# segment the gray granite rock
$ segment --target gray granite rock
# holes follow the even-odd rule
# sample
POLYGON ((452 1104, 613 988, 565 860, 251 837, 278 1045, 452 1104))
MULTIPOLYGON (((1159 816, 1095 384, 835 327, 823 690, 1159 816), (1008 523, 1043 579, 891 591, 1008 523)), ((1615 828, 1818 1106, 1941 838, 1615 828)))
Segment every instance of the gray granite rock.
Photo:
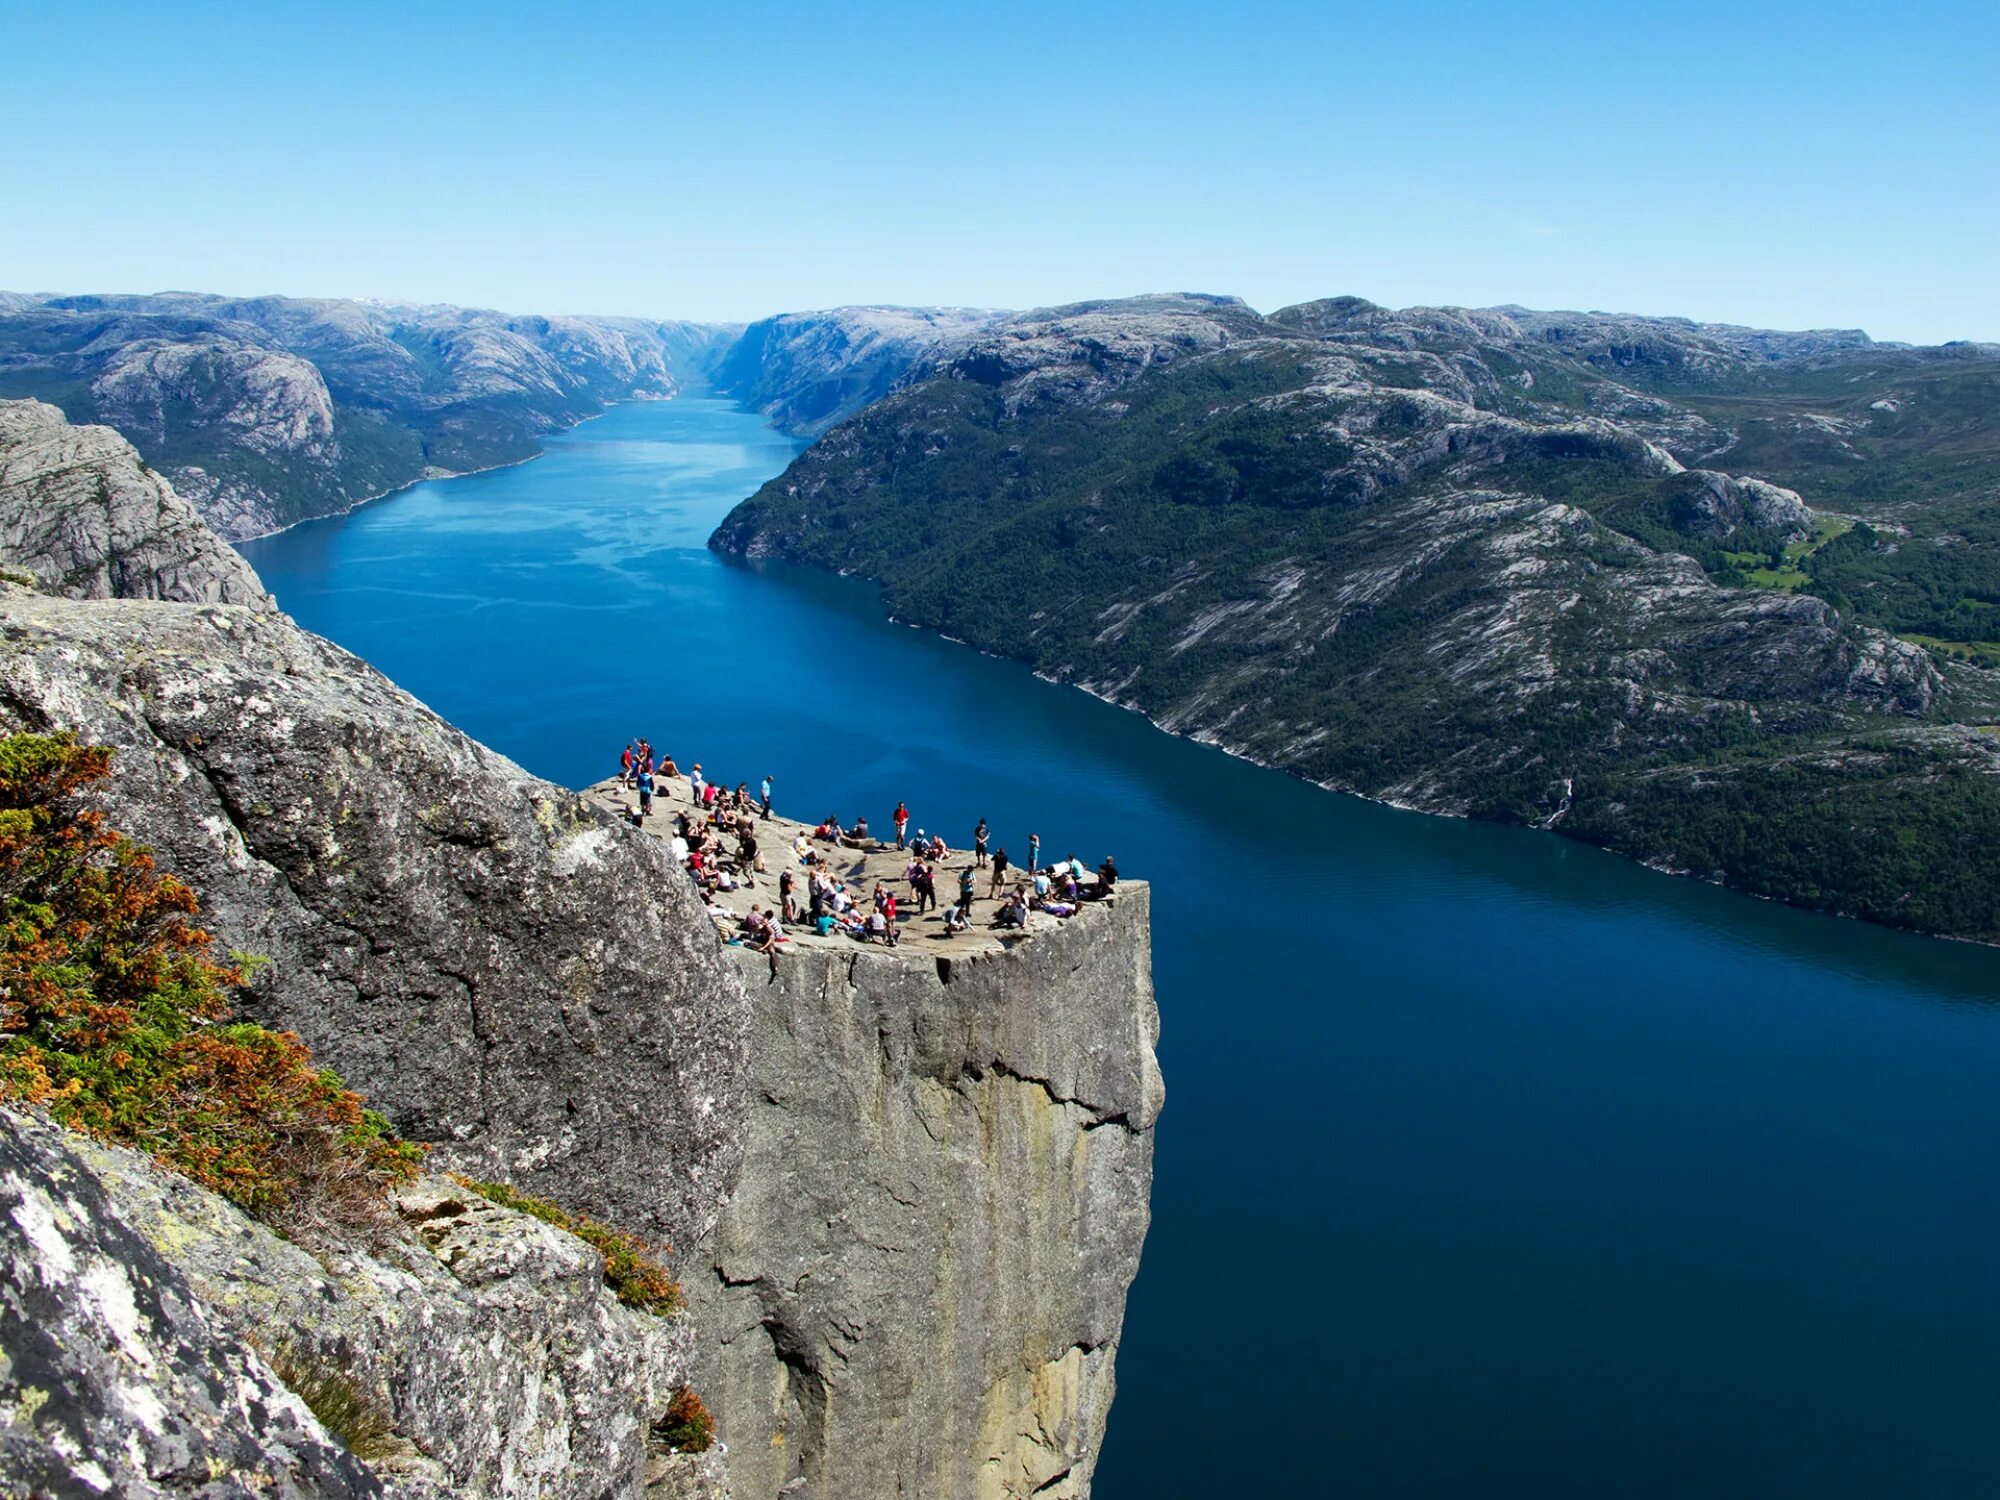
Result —
POLYGON ((959 961, 929 958, 914 935, 898 950, 813 948, 786 956, 773 982, 753 954, 741 958, 754 1009, 750 1063, 754 1090, 743 1178, 687 1279, 701 1332, 699 1384, 716 1413, 737 1494, 747 1497, 1084 1497, 1109 1411, 1123 1306, 1147 1229, 1154 1121, 1163 1101, 1150 970, 1147 888, 1127 881, 1116 900, 1005 951, 959 961))
POLYGON ((267 605, 267 596, 251 567, 209 529, 165 480, 142 464, 129 442, 107 426, 71 426, 58 408, 36 401, 0 401, 0 564, 28 573, 45 590, 83 598, 124 597, 267 605))
POLYGON ((208 1192, 136 1154, 0 1110, 0 1233, 11 1237, 0 1294, 7 1364, 0 1397, 10 1415, 0 1457, 0 1487, 89 1485, 95 1463, 134 1493, 255 1493, 263 1481, 282 1494, 376 1494, 381 1480, 407 1500, 579 1500, 636 1495, 659 1456, 650 1428, 687 1372, 692 1332, 685 1316, 659 1317, 621 1306, 603 1282, 601 1257, 577 1238, 430 1175, 399 1193, 395 1231, 370 1249, 307 1253, 208 1192), (361 1464, 303 1408, 284 1380, 322 1398, 335 1387, 369 1415, 372 1437, 361 1464))
POLYGON ((688 1245, 708 1226, 739 1159, 747 1005, 688 882, 662 847, 462 735, 359 660, 273 614, 237 607, 58 599, 14 590, 0 597, 0 728, 70 729, 115 749, 115 820, 194 886, 223 945, 268 957, 245 1009, 299 1035, 411 1137, 436 1144, 444 1158, 632 1229, 688 1245))
POLYGON ((364 1497, 384 1494, 382 1483, 333 1439, 295 1395, 201 1303, 174 1245, 159 1245, 125 1219, 116 1189, 78 1152, 79 1137, 0 1111, 0 1493, 25 1496, 236 1497, 364 1497))

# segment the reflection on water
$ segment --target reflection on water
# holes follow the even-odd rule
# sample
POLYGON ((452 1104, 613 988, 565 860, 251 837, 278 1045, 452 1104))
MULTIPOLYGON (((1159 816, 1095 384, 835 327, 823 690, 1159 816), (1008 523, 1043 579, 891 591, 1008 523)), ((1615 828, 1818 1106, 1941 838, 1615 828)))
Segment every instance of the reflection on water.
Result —
POLYGON ((2000 1489, 1985 1426, 2000 1386, 2000 1218, 1991 1186, 2000 1121, 2000 954, 1826 919, 1670 878, 1544 834, 1409 815, 1330 794, 1160 734, 1138 718, 969 650, 885 622, 867 586, 779 565, 728 565, 700 548, 724 510, 787 462, 795 446, 722 403, 629 405, 558 440, 539 462, 415 490, 244 548, 285 606, 534 771, 573 785, 604 775, 630 735, 751 783, 768 772, 791 813, 883 816, 898 798, 958 843, 981 816, 1017 855, 1032 825, 1052 854, 1105 855, 1155 884, 1155 959, 1170 1103, 1160 1129, 1154 1224, 1119 1360, 1119 1398, 1096 1491, 1105 1500, 1228 1494, 1405 1496, 1968 1495, 2000 1489))

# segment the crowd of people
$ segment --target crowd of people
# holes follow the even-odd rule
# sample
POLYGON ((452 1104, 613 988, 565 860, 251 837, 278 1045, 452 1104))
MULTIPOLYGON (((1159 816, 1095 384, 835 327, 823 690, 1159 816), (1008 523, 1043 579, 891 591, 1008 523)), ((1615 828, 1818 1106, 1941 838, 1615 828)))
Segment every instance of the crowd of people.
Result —
MULTIPOLYGON (((892 813, 894 844, 873 838, 864 815, 847 826, 828 815, 779 853, 768 854, 757 836, 760 823, 771 821, 774 778, 766 774, 754 795, 746 781, 730 789, 705 777, 697 761, 687 768, 688 806, 672 810, 671 851, 692 877, 723 936, 766 957, 775 978, 789 927, 897 947, 905 924, 935 913, 945 935, 966 931, 974 924, 980 870, 990 870, 985 896, 993 905, 989 926, 1023 932, 1036 910, 1062 920, 1115 894, 1119 871, 1109 855, 1092 872, 1074 855, 1045 867, 1040 864, 1041 838, 1030 833, 1026 864, 1014 865, 1004 847, 991 847, 991 828, 983 817, 972 832, 970 855, 954 874, 945 867, 954 854, 944 837, 919 828, 910 836, 911 814, 900 800, 892 813), (908 855, 900 873, 867 880, 865 862, 840 859, 842 849, 868 856, 892 850, 908 855), (756 905, 759 884, 770 877, 773 858, 777 863, 777 905, 756 905), (748 892, 742 916, 724 899, 748 892), (956 899, 941 900, 939 880, 956 899)), ((681 778, 679 765, 641 738, 627 744, 621 757, 620 784, 638 795, 628 815, 640 827, 653 817, 662 782, 681 778)))

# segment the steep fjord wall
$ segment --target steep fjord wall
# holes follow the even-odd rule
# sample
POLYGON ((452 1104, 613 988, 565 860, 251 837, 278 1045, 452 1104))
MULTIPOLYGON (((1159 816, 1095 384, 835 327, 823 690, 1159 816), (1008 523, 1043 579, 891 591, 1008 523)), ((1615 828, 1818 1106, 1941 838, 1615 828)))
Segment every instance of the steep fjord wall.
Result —
POLYGON ((796 945, 768 983, 761 960, 742 956, 751 1003, 751 1102, 742 1179, 687 1278, 701 1338, 699 1376, 729 1447, 731 1477, 741 1500, 780 1495, 835 1500, 1085 1495, 1108 1412, 1122 1311, 1147 1228, 1154 1118, 1162 1105, 1145 886, 1126 883, 1114 903, 976 957, 937 961, 915 939, 894 950, 796 945))

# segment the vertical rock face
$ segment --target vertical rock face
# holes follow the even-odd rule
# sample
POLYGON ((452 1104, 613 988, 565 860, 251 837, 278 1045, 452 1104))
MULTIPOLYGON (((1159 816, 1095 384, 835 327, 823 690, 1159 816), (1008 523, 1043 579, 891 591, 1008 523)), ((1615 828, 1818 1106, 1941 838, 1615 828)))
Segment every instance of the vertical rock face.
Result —
POLYGON ((768 984, 759 961, 744 960, 752 1002, 751 1107, 743 1177, 687 1281, 702 1336, 699 1375, 727 1445, 738 1496, 893 1497, 1085 1496, 1113 1391, 1113 1363, 1125 1299, 1147 1230, 1153 1123, 1162 1102, 1145 886, 1127 882, 1111 907, 1090 907, 1061 927, 975 959, 932 960, 916 948, 790 953, 768 984))
POLYGON ((260 582, 246 562, 202 523, 195 510, 161 478, 144 466, 129 443, 107 426, 71 426, 58 408, 38 401, 0 401, 0 559, 33 575, 40 588, 74 597, 172 599, 254 605, 267 600, 260 582))

